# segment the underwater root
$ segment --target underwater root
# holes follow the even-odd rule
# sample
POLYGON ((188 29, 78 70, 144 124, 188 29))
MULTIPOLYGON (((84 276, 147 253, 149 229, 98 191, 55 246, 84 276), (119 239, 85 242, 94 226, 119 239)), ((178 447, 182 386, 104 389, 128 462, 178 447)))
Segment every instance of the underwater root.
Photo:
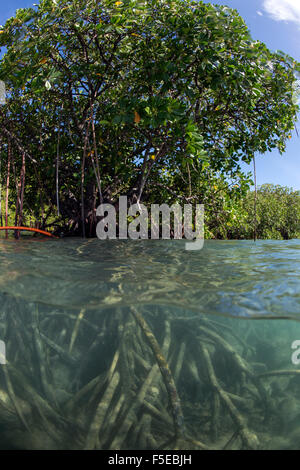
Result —
POLYGON ((170 310, 140 308, 105 310, 97 314, 84 309, 77 313, 65 311, 41 312, 34 304, 28 311, 2 315, 1 337, 6 341, 8 362, 0 370, 0 440, 10 442, 12 448, 37 449, 101 449, 122 450, 137 449, 198 450, 221 449, 261 449, 270 446, 269 428, 280 430, 283 422, 278 410, 296 402, 298 371, 284 369, 266 370, 254 346, 221 320, 217 321, 203 316, 178 317, 170 310), (294 395, 288 392, 289 387, 295 391, 294 395), (273 390, 281 390, 277 397, 273 390))

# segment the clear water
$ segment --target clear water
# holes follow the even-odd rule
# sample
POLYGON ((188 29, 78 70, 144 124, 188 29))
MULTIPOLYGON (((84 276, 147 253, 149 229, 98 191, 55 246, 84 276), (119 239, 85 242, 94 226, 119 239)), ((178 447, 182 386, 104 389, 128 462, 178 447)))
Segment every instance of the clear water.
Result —
POLYGON ((0 339, 6 343, 7 365, 0 365, 0 447, 6 449, 220 449, 300 449, 300 365, 292 361, 292 353, 297 360, 297 349, 292 350, 292 343, 300 338, 300 241, 206 241, 202 251, 185 251, 182 241, 109 241, 68 239, 55 241, 26 239, 21 241, 0 240, 0 339))

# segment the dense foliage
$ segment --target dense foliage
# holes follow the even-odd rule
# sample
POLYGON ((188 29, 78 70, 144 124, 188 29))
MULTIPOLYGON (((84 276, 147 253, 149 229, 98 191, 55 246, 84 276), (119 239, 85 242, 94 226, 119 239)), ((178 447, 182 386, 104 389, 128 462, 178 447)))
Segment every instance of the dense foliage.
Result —
POLYGON ((227 192, 221 190, 219 194, 218 203, 219 210, 217 215, 215 211, 207 210, 206 219, 206 234, 207 238, 234 239, 250 239, 254 237, 254 228, 256 225, 256 234, 258 239, 286 239, 300 238, 300 191, 295 191, 289 188, 278 185, 264 184, 257 189, 256 218, 255 214, 254 206, 255 191, 249 191, 244 198, 228 197, 227 192))
POLYGON ((36 8, 21 9, 0 29, 0 46, 6 49, 0 64, 0 78, 6 83, 8 92, 7 104, 0 108, 1 171, 2 187, 16 223, 20 223, 29 217, 44 228, 52 225, 68 233, 94 235, 96 223, 95 209, 101 201, 116 203, 119 195, 127 195, 130 201, 159 202, 197 201, 205 204, 214 222, 208 224, 208 236, 227 236, 229 221, 222 218, 227 211, 238 218, 241 199, 249 189, 249 175, 241 174, 240 160, 250 163, 255 152, 263 153, 276 147, 282 152, 293 128, 298 107, 295 100, 296 80, 300 65, 283 53, 269 51, 263 43, 253 40, 243 20, 234 9, 187 0, 127 0, 114 2, 109 0, 42 0, 36 8))

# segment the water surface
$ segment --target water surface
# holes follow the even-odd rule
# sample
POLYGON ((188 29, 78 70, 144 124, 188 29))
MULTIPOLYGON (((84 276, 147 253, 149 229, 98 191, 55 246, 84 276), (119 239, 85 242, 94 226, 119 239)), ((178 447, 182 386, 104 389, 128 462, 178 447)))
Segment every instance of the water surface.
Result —
POLYGON ((0 292, 29 301, 35 301, 55 306, 98 309, 107 305, 125 305, 150 303, 172 305, 193 310, 199 313, 241 316, 262 315, 285 315, 300 316, 300 240, 286 241, 206 241, 203 249, 198 251, 185 251, 184 241, 111 241, 66 239, 61 241, 28 241, 24 242, 0 241, 0 259, 1 265, 0 292))

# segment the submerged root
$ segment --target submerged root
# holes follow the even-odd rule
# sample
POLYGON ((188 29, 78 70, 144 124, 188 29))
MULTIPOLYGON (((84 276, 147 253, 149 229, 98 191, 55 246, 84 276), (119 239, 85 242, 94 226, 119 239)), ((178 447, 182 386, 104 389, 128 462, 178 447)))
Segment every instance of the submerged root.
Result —
MULTIPOLYGON (((9 362, 0 368, 0 438, 10 441, 12 447, 31 449, 106 449, 117 450, 138 449, 197 450, 218 449, 256 449, 270 446, 267 435, 270 425, 279 433, 282 426, 290 426, 293 420, 292 411, 299 415, 297 396, 299 371, 284 369, 267 370, 248 337, 246 342, 232 327, 205 317, 177 317, 171 312, 132 308, 126 310, 118 309, 105 311, 96 315, 86 309, 75 314, 67 312, 48 312, 44 315, 36 310, 7 318, 0 333, 7 345, 9 362)), ((291 431, 291 436, 297 436, 296 423, 291 431)))
POLYGON ((252 450, 258 448, 259 442, 257 436, 252 432, 248 428, 245 420, 239 412, 233 403, 231 399, 224 389, 220 385, 216 377, 215 373, 209 353, 205 346, 202 346, 201 348, 206 363, 207 369, 208 374, 211 385, 213 389, 218 395, 228 410, 233 421, 237 428, 239 435, 240 433, 244 448, 252 450))

